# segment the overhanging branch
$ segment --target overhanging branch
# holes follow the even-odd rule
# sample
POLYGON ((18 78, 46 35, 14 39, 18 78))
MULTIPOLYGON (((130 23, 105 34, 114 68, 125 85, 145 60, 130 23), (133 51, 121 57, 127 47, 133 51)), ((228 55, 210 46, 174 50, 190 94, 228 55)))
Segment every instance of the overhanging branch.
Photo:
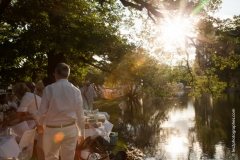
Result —
MULTIPOLYGON (((148 3, 142 0, 134 0, 135 3, 130 2, 126 0, 120 0, 120 1, 123 5, 125 7, 130 7, 135 9, 141 11, 144 9, 142 8, 146 8, 148 12, 148 16, 155 22, 156 21, 152 18, 151 14, 155 16, 156 17, 164 17, 163 14, 158 11, 159 9, 155 7, 150 3, 148 3)), ((101 2, 100 2, 103 7, 103 3, 105 2, 105 0, 101 0, 101 2)))
POLYGON ((78 59, 79 59, 83 62, 96 68, 101 70, 105 72, 111 73, 111 70, 105 67, 102 67, 95 64, 94 63, 92 60, 89 60, 83 57, 78 57, 78 59))

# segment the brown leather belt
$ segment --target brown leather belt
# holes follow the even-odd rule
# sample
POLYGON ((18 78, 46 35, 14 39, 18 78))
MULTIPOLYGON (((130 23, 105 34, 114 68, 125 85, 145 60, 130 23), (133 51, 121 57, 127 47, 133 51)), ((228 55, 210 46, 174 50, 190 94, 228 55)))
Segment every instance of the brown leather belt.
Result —
POLYGON ((75 120, 74 122, 68 124, 56 126, 46 125, 46 127, 51 128, 62 128, 74 125, 75 124, 75 120))

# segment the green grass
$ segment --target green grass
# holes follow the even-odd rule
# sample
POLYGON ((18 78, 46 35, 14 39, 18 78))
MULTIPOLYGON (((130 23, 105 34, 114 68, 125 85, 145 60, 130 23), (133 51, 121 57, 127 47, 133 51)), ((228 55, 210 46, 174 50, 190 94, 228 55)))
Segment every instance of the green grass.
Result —
POLYGON ((124 138, 122 137, 120 132, 121 132, 120 126, 118 122, 118 117, 121 110, 120 111, 119 104, 120 102, 126 98, 124 97, 120 97, 110 100, 98 100, 94 102, 94 109, 99 109, 100 112, 106 112, 110 115, 110 119, 109 120, 114 126, 112 131, 114 132, 118 132, 118 141, 117 146, 114 147, 112 151, 116 153, 117 151, 124 150, 127 148, 124 138))

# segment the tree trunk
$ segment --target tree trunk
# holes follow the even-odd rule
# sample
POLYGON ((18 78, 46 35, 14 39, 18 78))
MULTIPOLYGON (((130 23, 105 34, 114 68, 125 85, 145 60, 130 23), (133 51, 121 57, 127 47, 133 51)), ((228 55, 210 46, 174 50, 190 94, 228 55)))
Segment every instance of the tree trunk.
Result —
POLYGON ((37 77, 35 69, 32 73, 31 80, 32 78, 32 82, 36 82, 37 77))
POLYGON ((52 77, 54 72, 55 72, 55 69, 58 63, 63 63, 61 62, 66 63, 67 63, 66 60, 66 59, 63 53, 55 54, 55 51, 53 50, 47 53, 48 59, 48 64, 47 71, 48 77, 52 77))

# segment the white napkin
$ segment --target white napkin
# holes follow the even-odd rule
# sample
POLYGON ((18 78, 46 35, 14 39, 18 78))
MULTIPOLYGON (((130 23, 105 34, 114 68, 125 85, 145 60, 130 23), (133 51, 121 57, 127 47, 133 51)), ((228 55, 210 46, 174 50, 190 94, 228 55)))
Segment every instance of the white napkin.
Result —
POLYGON ((2 139, 0 143, 0 157, 9 158, 14 157, 18 157, 19 153, 20 153, 20 149, 16 141, 14 136, 7 136, 5 137, 1 137, 2 139))

